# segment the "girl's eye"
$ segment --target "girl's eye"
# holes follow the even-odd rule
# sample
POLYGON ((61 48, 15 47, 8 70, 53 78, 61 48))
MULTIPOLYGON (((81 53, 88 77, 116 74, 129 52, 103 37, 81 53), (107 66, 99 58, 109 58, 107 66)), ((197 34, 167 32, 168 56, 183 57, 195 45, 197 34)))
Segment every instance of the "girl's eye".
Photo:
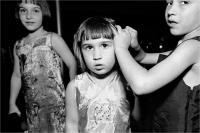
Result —
POLYGON ((23 8, 20 8, 19 11, 21 13, 25 13, 27 11, 23 8))
POLYGON ((166 5, 170 5, 169 6, 173 4, 173 2, 171 1, 166 3, 168 4, 166 5))
POLYGON ((184 1, 179 2, 183 5, 188 4, 189 4, 189 1, 184 0, 184 1))
POLYGON ((38 9, 34 9, 33 12, 35 13, 39 13, 41 11, 38 9))
POLYGON ((88 50, 92 50, 93 47, 89 45, 85 46, 83 46, 83 49, 88 50))
POLYGON ((86 49, 88 50, 90 50, 94 47, 90 46, 87 46, 86 49))
POLYGON ((173 1, 171 0, 167 1, 166 0, 167 5, 172 5, 173 3, 173 1))
POLYGON ((109 45, 105 43, 100 45, 104 48, 107 48, 109 45))

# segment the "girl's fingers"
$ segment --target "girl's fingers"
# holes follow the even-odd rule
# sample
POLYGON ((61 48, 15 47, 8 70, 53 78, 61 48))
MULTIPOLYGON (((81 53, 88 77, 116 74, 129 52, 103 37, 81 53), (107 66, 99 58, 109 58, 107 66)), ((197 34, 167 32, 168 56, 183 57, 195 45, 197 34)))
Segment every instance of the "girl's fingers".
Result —
POLYGON ((117 25, 114 27, 116 27, 118 32, 121 32, 122 30, 121 26, 117 25))
POLYGON ((126 29, 122 29, 121 26, 117 25, 114 26, 111 26, 112 29, 115 35, 119 34, 120 33, 126 29))
POLYGON ((131 31, 137 31, 135 30, 131 27, 130 26, 126 26, 127 29, 131 31))
POLYGON ((126 26, 126 29, 132 34, 137 34, 137 31, 129 26, 126 26))
POLYGON ((117 36, 117 28, 112 25, 111 24, 111 28, 115 36, 116 34, 117 36))

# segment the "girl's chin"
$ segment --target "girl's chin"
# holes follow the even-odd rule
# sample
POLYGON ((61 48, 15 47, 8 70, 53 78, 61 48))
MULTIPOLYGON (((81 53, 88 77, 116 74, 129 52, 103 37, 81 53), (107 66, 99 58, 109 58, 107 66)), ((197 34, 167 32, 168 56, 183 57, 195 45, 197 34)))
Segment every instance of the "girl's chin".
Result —
POLYGON ((170 33, 175 36, 180 36, 184 34, 179 31, 175 29, 170 29, 170 33))
POLYGON ((98 78, 103 78, 110 74, 111 73, 104 70, 97 70, 90 73, 92 74, 92 75, 98 78))

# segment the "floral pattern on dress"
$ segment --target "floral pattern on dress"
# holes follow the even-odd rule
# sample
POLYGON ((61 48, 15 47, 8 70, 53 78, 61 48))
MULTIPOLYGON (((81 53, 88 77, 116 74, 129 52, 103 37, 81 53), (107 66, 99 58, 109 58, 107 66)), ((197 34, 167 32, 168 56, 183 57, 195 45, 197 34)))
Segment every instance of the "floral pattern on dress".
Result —
POLYGON ((65 91, 63 82, 61 76, 61 59, 58 55, 53 49, 51 45, 51 37, 52 33, 48 33, 40 37, 34 42, 25 43, 23 39, 16 44, 16 53, 19 57, 20 69, 22 77, 23 89, 25 98, 27 119, 29 129, 27 130, 30 132, 45 132, 54 133, 54 132, 58 133, 64 132, 65 124, 65 91))
POLYGON ((128 133, 130 132, 129 117, 130 113, 129 108, 129 104, 127 100, 126 99, 125 92, 123 87, 119 85, 120 79, 119 75, 116 72, 116 74, 108 85, 102 89, 99 86, 89 79, 87 73, 83 73, 83 74, 77 76, 75 80, 75 85, 77 89, 77 100, 79 115, 79 131, 82 133, 115 133, 119 132, 128 133))

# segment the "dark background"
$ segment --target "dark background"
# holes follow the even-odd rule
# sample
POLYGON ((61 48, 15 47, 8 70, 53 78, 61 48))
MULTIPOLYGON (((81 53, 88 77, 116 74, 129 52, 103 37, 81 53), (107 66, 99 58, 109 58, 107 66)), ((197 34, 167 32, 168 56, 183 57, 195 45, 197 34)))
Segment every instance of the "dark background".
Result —
MULTIPOLYGON (((176 46, 176 39, 170 35, 167 25, 166 26, 164 15, 166 3, 164 0, 154 1, 145 0, 139 1, 140 0, 124 1, 67 1, 61 0, 60 2, 61 30, 62 36, 72 51, 73 35, 77 29, 80 24, 87 18, 93 16, 98 16, 109 17, 115 19, 117 23, 123 27, 128 25, 134 28, 138 31, 138 38, 141 45, 143 49, 147 52, 160 52, 170 50, 176 46)), ((10 89, 10 80, 13 68, 13 56, 12 52, 15 41, 19 39, 26 34, 20 23, 14 18, 16 1, 7 1, 3 0, 1 3, 1 63, 1 117, 1 132, 7 132, 10 127, 12 123, 8 123, 8 104, 10 89)), ((52 21, 50 21, 47 29, 57 33, 56 10, 55 1, 51 0, 49 2, 52 15, 52 21)), ((143 108, 149 109, 144 112, 143 119, 143 123, 148 123, 151 113, 151 105, 149 105, 151 97, 152 96, 148 95, 143 97, 143 108)), ((23 107, 23 99, 21 95, 20 95, 18 100, 18 104, 23 111, 23 107)), ((144 131, 149 129, 148 124, 143 129, 144 131)))

